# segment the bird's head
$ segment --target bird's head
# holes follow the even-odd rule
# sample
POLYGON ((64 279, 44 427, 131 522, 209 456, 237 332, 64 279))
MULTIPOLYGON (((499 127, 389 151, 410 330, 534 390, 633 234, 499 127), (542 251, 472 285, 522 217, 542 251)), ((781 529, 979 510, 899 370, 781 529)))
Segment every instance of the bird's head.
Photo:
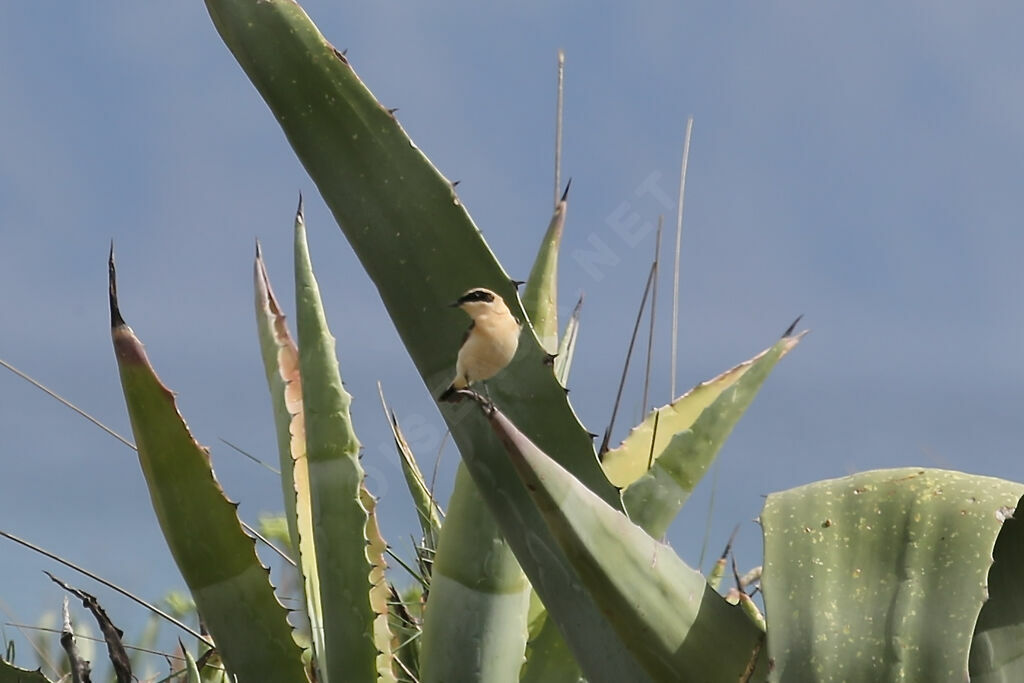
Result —
POLYGON ((488 313, 496 312, 507 313, 508 309, 502 297, 490 290, 483 288, 473 288, 468 290, 450 306, 463 309, 472 319, 488 313))

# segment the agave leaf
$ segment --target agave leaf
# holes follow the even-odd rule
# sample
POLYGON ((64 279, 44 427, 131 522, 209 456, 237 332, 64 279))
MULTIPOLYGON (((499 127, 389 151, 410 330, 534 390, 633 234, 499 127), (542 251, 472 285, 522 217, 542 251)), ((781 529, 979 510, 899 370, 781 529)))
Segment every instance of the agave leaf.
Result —
MULTIPOLYGON (((993 554, 994 562, 988 576, 988 599, 982 607, 975 629, 969 656, 970 680, 974 683, 1005 683, 1024 679, 1024 597, 1019 588, 1020 571, 1024 564, 1024 521, 1018 515, 1005 520, 997 538, 993 554)), ((1024 512, 1024 498, 1017 502, 1015 509, 1024 512)))
POLYGON ((420 659, 420 643, 423 596, 422 587, 418 584, 414 584, 401 593, 391 584, 390 595, 391 607, 389 611, 392 631, 394 635, 392 650, 395 656, 396 666, 406 678, 400 680, 416 681, 421 680, 419 663, 420 659))
MULTIPOLYGON (((361 83, 344 56, 325 40, 297 3, 250 0, 206 0, 218 31, 275 115, 376 286, 420 374, 433 395, 439 395, 452 381, 456 356, 468 320, 446 304, 470 287, 489 287, 503 297, 516 317, 527 319, 512 282, 497 261, 448 182, 418 150, 395 119, 361 83)), ((618 498, 597 463, 591 438, 573 412, 531 327, 526 325, 513 364, 487 384, 492 396, 534 441, 559 447, 551 449, 583 482, 611 502, 618 498)), ((459 410, 443 405, 446 419, 456 423, 459 410)), ((452 430, 458 439, 459 423, 452 430)))
POLYGON ((0 683, 52 683, 41 671, 41 669, 30 670, 19 667, 6 661, 0 656, 0 683))
POLYGON ((378 384, 382 405, 394 438, 404 477, 415 507, 426 547, 432 550, 436 550, 436 540, 440 534, 442 512, 435 500, 401 429, 396 414, 387 407, 380 384, 378 384))
POLYGON ((393 637, 390 627, 388 602, 390 598, 390 587, 386 579, 386 566, 385 556, 387 545, 380 532, 376 514, 377 499, 369 493, 364 484, 360 491, 360 500, 368 515, 366 530, 368 541, 366 552, 371 565, 370 580, 371 585, 370 596, 371 607, 376 615, 373 627, 373 639, 379 653, 377 663, 379 681, 395 683, 396 679, 392 664, 392 643, 393 637))
POLYGON ((308 251, 301 203, 295 219, 295 277, 300 369, 315 553, 320 579, 320 595, 324 621, 324 638, 328 677, 335 681, 368 681, 391 675, 390 633, 385 638, 379 631, 387 628, 387 619, 376 612, 381 602, 371 602, 371 589, 380 588, 383 561, 378 550, 375 558, 368 557, 368 547, 374 544, 375 523, 364 503, 364 472, 359 460, 360 444, 353 429, 349 411, 352 398, 342 385, 335 348, 335 340, 328 327, 308 251))
POLYGON ((203 683, 233 683, 226 672, 223 667, 223 663, 216 650, 209 650, 203 654, 197 662, 200 668, 200 677, 203 683))
POLYGON ((520 678, 520 683, 546 683, 551 682, 574 683, 580 680, 582 675, 580 668, 568 647, 553 618, 544 610, 531 622, 529 643, 527 644, 526 659, 520 678))
POLYGON ((449 504, 430 578, 430 591, 425 614, 421 644, 421 680, 428 682, 490 681, 513 680, 518 677, 525 647, 530 586, 491 516, 478 514, 484 505, 464 468, 458 468, 456 475, 455 491, 449 504))
POLYGON ((324 640, 324 626, 314 540, 309 478, 298 349, 287 327, 285 317, 272 289, 258 245, 254 273, 257 328, 265 370, 271 396, 277 434, 286 518, 300 574, 315 659, 321 681, 327 683, 327 666, 328 656, 324 640))
POLYGON ((531 595, 528 623, 528 639, 526 651, 526 657, 520 677, 520 683, 545 683, 549 681, 558 681, 564 683, 573 683, 582 680, 582 672, 560 631, 555 620, 551 618, 537 595, 535 591, 531 595))
POLYGON ((254 268, 254 286, 257 329, 263 363, 270 391, 278 443, 279 460, 285 515, 290 536, 294 544, 299 535, 296 520, 296 506, 291 447, 291 424, 296 414, 301 413, 301 383, 299 379, 298 352, 287 326, 286 318, 273 292, 263 259, 260 246, 257 241, 254 268), (289 405, 298 406, 297 410, 289 410, 289 405))
POLYGON ((186 679, 186 683, 201 683, 201 679, 198 667, 195 659, 189 650, 182 645, 180 649, 184 654, 186 661, 186 667, 185 671, 186 679))
MULTIPOLYGON (((557 357, 564 352, 571 355, 571 348, 561 348, 558 337, 557 284, 558 255, 566 218, 570 181, 557 204, 526 283, 522 299, 524 308, 544 349, 557 357)), ((538 631, 528 630, 527 663, 520 676, 520 682, 535 680, 575 680, 579 678, 579 669, 557 627, 542 614, 530 619, 531 625, 536 623, 538 631)), ((555 369, 556 376, 564 387, 567 363, 564 359, 555 369)), ((567 339, 568 345, 575 346, 575 327, 573 326, 567 339)), ((531 604, 541 605, 532 595, 531 604)))
POLYGON ((568 378, 574 355, 579 328, 580 313, 583 302, 583 295, 581 294, 573 310, 560 341, 557 355, 554 361, 554 372, 558 380, 563 387, 568 386, 568 378))
MULTIPOLYGON (((798 343, 802 335, 784 338, 751 360, 694 389, 687 396, 699 396, 692 402, 699 403, 721 388, 720 392, 689 426, 673 435, 666 443, 661 439, 662 422, 657 423, 658 433, 653 435, 655 443, 655 457, 650 468, 627 488, 623 495, 623 501, 630 518, 655 538, 663 537, 672 521, 712 463, 735 425, 747 409, 776 363, 798 343), (657 450, 658 441, 665 444, 661 450, 657 450)), ((678 419, 693 407, 672 411, 673 406, 686 402, 685 396, 678 403, 662 408, 660 415, 668 415, 678 419)), ((634 438, 631 447, 642 445, 634 438)), ((630 437, 642 430, 638 427, 630 437)))
POLYGON ((760 360, 771 353, 782 343, 782 356, 797 344, 802 335, 784 337, 781 342, 715 377, 699 384, 682 396, 665 406, 655 409, 639 425, 635 426, 619 446, 606 452, 602 460, 602 466, 611 483, 621 488, 627 488, 648 471, 652 455, 655 462, 664 454, 669 444, 676 435, 690 428, 705 409, 713 403, 726 389, 732 386, 760 360), (656 435, 653 428, 656 422, 658 426, 656 435))
MULTIPOLYGON (((469 287, 486 286, 502 296, 519 319, 527 319, 511 282, 485 243, 449 183, 416 148, 394 118, 361 83, 340 51, 332 48, 295 3, 248 0, 207 0, 207 7, 220 34, 275 115, 375 285, 427 388, 436 396, 449 384, 466 317, 444 305, 469 287)), ((530 438, 553 454, 586 485, 612 504, 621 507, 617 491, 608 483, 597 462, 591 438, 575 416, 530 325, 525 325, 516 358, 508 369, 488 383, 490 393, 530 438)), ((458 477, 440 540, 435 571, 446 553, 457 554, 448 565, 456 567, 465 559, 503 584, 513 571, 512 554, 503 551, 500 533, 467 476, 458 477), (444 542, 456 511, 467 518, 453 528, 474 530, 469 539, 444 542)), ((595 642, 591 632, 604 628, 593 603, 586 599, 573 610, 574 623, 599 625, 570 633, 570 645, 578 658, 596 650, 594 669, 631 671, 631 656, 624 652, 610 632, 595 642)), ((514 540, 534 585, 546 603, 563 601, 568 612, 574 588, 567 572, 542 572, 540 564, 526 553, 526 544, 541 545, 558 556, 557 546, 545 531, 527 536, 526 528, 540 519, 527 519, 514 540)), ((511 634, 526 618, 511 619, 508 638, 474 637, 500 626, 509 609, 502 600, 495 600, 493 614, 481 603, 471 616, 478 625, 462 629, 471 639, 461 643, 450 641, 451 650, 466 652, 486 642, 523 650, 511 634)), ((442 412, 461 451, 500 448, 481 419, 463 419, 458 407, 444 406, 442 412)), ((456 589, 446 598, 443 593, 455 580, 432 585, 433 614, 460 606, 456 589)), ((491 581, 487 575, 471 575, 468 564, 458 572, 470 587, 491 581)), ((495 661, 513 661, 513 656, 500 653, 495 661)), ((527 496, 520 484, 515 496, 527 496)), ((504 473, 514 478, 510 465, 504 473)))
POLYGON ((557 290, 557 275, 558 255, 566 217, 569 186, 567 186, 555 209, 526 283, 522 298, 523 306, 544 349, 553 355, 558 349, 557 290))
MULTIPOLYGON (((601 615, 643 668, 620 680, 639 680, 644 674, 657 681, 736 681, 759 656, 762 633, 738 607, 729 604, 710 587, 700 573, 686 566, 669 547, 651 538, 619 511, 608 505, 529 440, 499 410, 479 402, 493 430, 505 447, 507 454, 488 453, 467 457, 468 467, 490 499, 501 499, 503 492, 490 473, 494 460, 508 458, 532 497, 528 504, 543 516, 543 522, 557 540, 583 590, 600 606, 601 615)), ((516 517, 496 514, 506 529, 519 523, 516 517)), ((589 680, 612 680, 585 670, 589 680)), ((549 602, 550 615, 557 620, 561 616, 549 602)))
POLYGON ((226 498, 213 472, 208 451, 195 441, 176 407, 173 393, 163 385, 150 364, 143 347, 118 310, 112 253, 110 264, 110 300, 113 342, 124 394, 141 465, 157 517, 170 550, 227 667, 241 681, 275 680, 285 682, 306 680, 300 649, 293 639, 285 608, 278 601, 269 580, 269 570, 258 561, 253 540, 243 532, 234 504, 226 498))
MULTIPOLYGON (((901 681, 939 681, 968 680, 968 656, 977 620, 988 595, 986 588, 995 543, 1006 517, 1024 493, 1024 484, 936 469, 902 468, 869 472, 823 481, 768 496, 761 517, 765 543, 765 561, 762 585, 770 631, 768 654, 775 664, 769 681, 821 680, 823 672, 841 672, 844 680, 901 681)), ((1011 569, 1018 578, 1022 568, 1019 563, 1011 569)), ((1014 534, 1013 545, 1019 546, 1020 534, 1014 534)))

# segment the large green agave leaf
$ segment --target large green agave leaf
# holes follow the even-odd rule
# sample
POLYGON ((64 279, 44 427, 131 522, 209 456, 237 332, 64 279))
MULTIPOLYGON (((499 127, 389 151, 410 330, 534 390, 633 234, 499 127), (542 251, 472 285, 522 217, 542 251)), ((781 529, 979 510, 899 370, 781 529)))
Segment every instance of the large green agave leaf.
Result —
MULTIPOLYGON (((452 381, 456 354, 468 322, 464 314, 446 305, 470 287, 489 287, 503 297, 516 317, 527 319, 514 285, 482 238, 450 184, 410 140, 393 115, 378 102, 357 77, 343 54, 328 43, 297 4, 285 1, 235 0, 206 0, 217 29, 275 115, 375 285, 416 366, 433 395, 439 395, 452 381)), ((618 498, 595 459, 591 437, 574 414, 531 327, 526 324, 513 365, 489 383, 492 396, 534 441, 558 447, 549 449, 589 487, 610 502, 618 498)), ((445 417, 454 424, 453 434, 459 437, 458 410, 444 405, 445 417)))
MULTIPOLYGON (((650 537, 620 511, 608 505, 529 440, 504 414, 477 397, 482 410, 507 453, 474 453, 466 457, 468 467, 491 502, 503 499, 505 483, 497 480, 494 466, 498 460, 509 460, 532 498, 525 503, 540 515, 567 558, 581 589, 599 605, 602 616, 652 680, 712 683, 716 681, 761 680, 766 663, 760 656, 763 633, 737 606, 731 605, 711 588, 699 572, 686 566, 670 547, 650 537)), ((495 514, 507 532, 519 522, 515 516, 503 514, 503 507, 495 505, 495 514)), ((584 669, 589 680, 641 680, 640 670, 627 678, 612 679, 584 669)), ((552 609, 553 618, 561 616, 552 609)))
MULTIPOLYGON (((768 654, 774 665, 769 681, 968 681, 968 656, 979 615, 989 596, 987 587, 996 539, 1024 491, 1024 485, 1003 480, 936 469, 902 468, 867 472, 811 484, 768 496, 761 517, 766 545, 762 586, 769 629, 768 654)), ((999 549, 1014 577, 1020 577, 1020 531, 1009 537, 1013 549, 999 549)), ((999 585, 1003 599, 1020 589, 999 585)), ((1021 618, 1019 605, 1013 608, 1018 629, 1021 618)))
POLYGON ((364 489, 364 471, 359 461, 360 445, 353 428, 349 411, 351 399, 341 380, 335 348, 335 340, 328 327, 309 254, 301 205, 295 219, 295 254, 296 300, 300 371, 314 543, 324 624, 324 640, 329 680, 354 681, 393 680, 390 646, 391 639, 386 614, 386 587, 383 574, 383 546, 372 513, 373 500, 364 489))
MULTIPOLYGON (((647 458, 654 458, 648 470, 629 485, 623 495, 625 508, 631 519, 655 538, 663 537, 672 521, 713 462, 735 425, 743 415, 777 362, 798 343, 802 335, 786 337, 754 358, 697 387, 678 401, 657 411, 657 434, 651 428, 646 447, 647 458), (688 416, 695 413, 697 418, 681 429, 688 416), (713 397, 713 401, 696 411, 694 404, 699 405, 713 397), (663 430, 679 429, 666 438, 662 435, 663 430), (656 442, 653 454, 649 443, 652 439, 656 442)), ((642 439, 648 425, 646 420, 640 427, 636 428, 620 449, 626 459, 637 452, 643 457, 644 446, 642 439)))
POLYGON ((465 469, 460 467, 456 474, 455 491, 449 503, 431 573, 429 598, 426 607, 421 640, 421 680, 425 682, 454 683, 461 681, 513 681, 517 679, 525 648, 530 585, 491 515, 486 514, 486 507, 465 469))
MULTIPOLYGON (((417 149, 388 110, 381 106, 355 75, 343 54, 330 45, 295 3, 248 0, 206 0, 217 29, 275 115, 376 286, 428 389, 436 396, 451 381, 456 353, 466 322, 464 315, 444 305, 472 286, 486 286, 500 294, 520 319, 527 320, 511 281, 491 253, 448 182, 417 149)), ((616 489, 608 483, 597 463, 591 438, 573 413, 531 326, 525 324, 516 358, 509 369, 489 383, 490 393, 530 438, 555 455, 575 476, 613 506, 621 506, 616 489)), ((503 583, 513 575, 512 555, 502 548, 501 534, 466 475, 458 477, 439 545, 431 596, 435 613, 459 604, 460 588, 474 590, 493 579, 503 583), (455 538, 451 529, 474 531, 464 541, 455 538), (443 601, 437 591, 459 584, 443 601)), ((590 667, 609 676, 635 670, 631 655, 622 649, 591 601, 573 599, 578 591, 568 571, 547 571, 528 549, 543 549, 544 558, 567 563, 537 515, 529 512, 518 532, 508 537, 545 604, 559 603, 560 621, 577 658, 591 658, 590 667)), ((463 629, 476 640, 439 639, 456 655, 476 650, 483 643, 511 643, 508 653, 496 653, 494 660, 514 661, 509 653, 524 646, 512 634, 526 618, 503 621, 508 612, 506 602, 496 595, 491 613, 482 602, 471 616, 479 626, 463 629), (491 638, 489 632, 503 628, 506 636, 491 638)), ((461 452, 501 449, 484 421, 453 405, 441 408, 461 452)), ((528 492, 519 484, 512 498, 525 499, 528 492)), ((504 478, 516 479, 509 464, 504 478)))
POLYGON ((272 680, 284 683, 307 680, 299 646, 294 641, 285 608, 278 602, 269 580, 269 570, 258 561, 253 540, 243 532, 234 504, 227 499, 214 475, 207 450, 194 440, 176 406, 173 393, 160 382, 147 357, 142 344, 123 320, 118 308, 113 257, 110 253, 110 302, 113 345, 140 462, 158 521, 173 556, 228 670, 244 683, 272 680))

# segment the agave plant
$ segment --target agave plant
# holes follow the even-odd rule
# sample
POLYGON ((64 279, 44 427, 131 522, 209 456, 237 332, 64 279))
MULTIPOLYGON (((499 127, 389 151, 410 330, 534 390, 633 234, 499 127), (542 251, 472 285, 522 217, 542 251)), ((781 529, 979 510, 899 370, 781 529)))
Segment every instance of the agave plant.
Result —
MULTIPOLYGON (((912 468, 868 472, 770 495, 760 519, 765 539, 762 616, 738 575, 732 597, 718 592, 719 573, 705 578, 660 540, 774 366, 803 336, 791 329, 766 350, 653 411, 617 446, 600 455, 566 395, 577 319, 559 335, 555 264, 568 198, 558 204, 522 297, 477 230, 450 183, 435 169, 297 5, 289 0, 206 0, 222 38, 271 109, 376 287, 427 389, 436 397, 449 383, 463 321, 442 304, 470 287, 490 287, 524 323, 518 353, 509 368, 489 383, 488 400, 469 392, 460 403, 438 405, 463 459, 444 515, 391 414, 396 446, 424 534, 413 571, 421 584, 403 594, 386 568, 387 545, 375 523, 376 500, 366 486, 356 432, 306 243, 301 204, 295 220, 296 341, 291 335, 259 252, 254 266, 257 324, 278 436, 286 517, 303 589, 309 644, 301 648, 253 544, 213 474, 207 452, 194 439, 119 308, 111 258, 111 310, 113 342, 139 457, 163 533, 209 633, 179 675, 185 680, 292 681, 619 681, 1022 680, 1024 607, 1012 584, 1024 556, 1020 523, 1013 519, 1024 485, 948 471, 912 468), (227 673, 211 664, 211 647, 227 673)), ((44 676, 3 663, 0 680, 43 681, 44 676)))

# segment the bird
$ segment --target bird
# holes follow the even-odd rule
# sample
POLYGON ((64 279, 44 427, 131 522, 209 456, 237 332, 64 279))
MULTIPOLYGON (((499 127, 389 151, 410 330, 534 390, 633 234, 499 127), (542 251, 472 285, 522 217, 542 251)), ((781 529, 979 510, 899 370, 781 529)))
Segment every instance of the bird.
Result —
POLYGON ((472 383, 485 381, 503 370, 512 360, 518 347, 520 332, 520 323, 512 314, 502 297, 485 288, 471 288, 450 305, 461 309, 470 316, 472 321, 459 350, 456 363, 456 374, 451 384, 438 398, 442 401, 450 400, 456 391, 468 388, 472 383))

